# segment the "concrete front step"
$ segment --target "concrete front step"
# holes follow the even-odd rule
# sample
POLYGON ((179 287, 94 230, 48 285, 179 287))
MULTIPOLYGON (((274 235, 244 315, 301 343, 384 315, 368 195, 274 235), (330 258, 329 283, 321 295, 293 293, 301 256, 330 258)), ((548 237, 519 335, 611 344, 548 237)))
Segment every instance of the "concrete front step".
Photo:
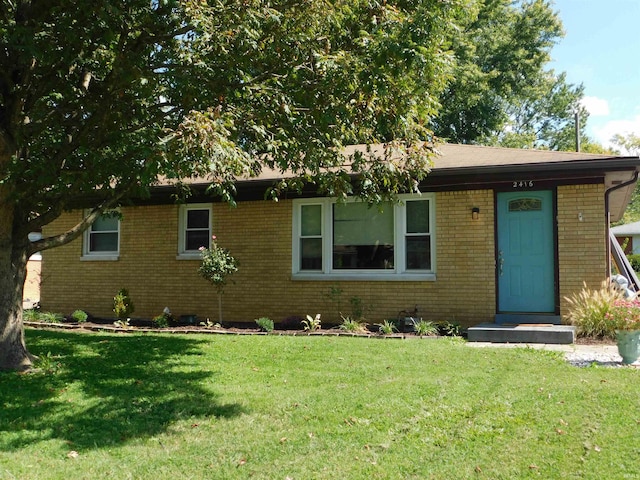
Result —
POLYGON ((515 325, 483 323, 468 329, 468 341, 473 342, 514 343, 532 343, 555 344, 571 344, 575 342, 575 327, 566 325, 540 324, 523 324, 515 325))

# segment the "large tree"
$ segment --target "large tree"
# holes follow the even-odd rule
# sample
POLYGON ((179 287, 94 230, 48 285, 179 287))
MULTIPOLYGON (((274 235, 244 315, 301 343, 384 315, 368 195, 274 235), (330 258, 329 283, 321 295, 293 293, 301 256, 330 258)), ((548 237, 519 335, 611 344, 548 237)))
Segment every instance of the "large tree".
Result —
POLYGON ((441 96, 442 110, 434 121, 434 131, 439 136, 453 142, 500 145, 519 148, 572 149, 575 144, 573 132, 573 112, 580 109, 579 103, 584 88, 567 83, 565 75, 548 69, 551 49, 563 35, 561 21, 548 0, 484 0, 477 3, 478 13, 469 15, 453 45, 456 61, 454 80, 449 84, 441 96))
POLYGON ((23 341, 22 298, 27 259, 34 252, 62 245, 78 237, 97 217, 127 197, 144 195, 159 176, 178 180, 192 175, 209 176, 213 193, 232 200, 234 177, 258 173, 262 167, 291 170, 326 194, 343 195, 354 193, 339 149, 351 143, 391 142, 383 157, 354 157, 353 168, 359 175, 360 194, 373 201, 414 188, 426 173, 431 152, 423 140, 431 140, 430 119, 437 111, 437 99, 451 73, 448 50, 457 19, 465 10, 466 0, 365 1, 251 0, 125 0, 117 2, 78 2, 74 0, 2 0, 0 4, 0 369, 28 368, 32 359, 23 341), (65 210, 88 202, 87 216, 77 225, 52 237, 30 242, 27 234, 50 223, 65 210), (395 149, 407 150, 401 161, 391 151, 395 149))

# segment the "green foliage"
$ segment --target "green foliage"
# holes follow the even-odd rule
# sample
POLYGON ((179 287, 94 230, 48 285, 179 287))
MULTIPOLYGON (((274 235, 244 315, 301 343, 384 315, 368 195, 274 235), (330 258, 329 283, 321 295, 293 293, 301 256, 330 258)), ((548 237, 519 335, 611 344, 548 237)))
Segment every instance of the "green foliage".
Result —
POLYGON ((39 309, 35 308, 30 308, 32 309, 27 309, 23 310, 23 320, 26 321, 35 322, 39 321, 40 313, 39 309))
POLYGON ((76 310, 71 314, 71 318, 75 321, 79 323, 83 323, 87 321, 88 317, 87 313, 81 310, 76 310))
POLYGON ((611 320, 608 314, 610 313, 615 302, 621 299, 622 295, 620 291, 608 281, 604 281, 599 289, 594 290, 587 287, 585 282, 582 290, 564 299, 568 302, 568 312, 565 316, 565 320, 572 325, 576 326, 576 334, 581 337, 604 338, 615 339, 615 333, 616 325, 611 320))
POLYGON ((568 84, 564 73, 557 74, 546 67, 551 58, 550 51, 563 35, 561 21, 550 3, 541 1, 515 2, 508 0, 497 0, 489 2, 474 2, 462 24, 461 32, 452 43, 456 64, 454 77, 440 99, 442 107, 434 122, 436 135, 456 143, 480 143, 522 148, 574 149, 573 112, 579 108, 584 118, 582 129, 586 123, 587 112, 578 105, 583 93, 583 87, 568 84))
POLYGON ((274 329, 274 321, 267 317, 262 317, 255 320, 256 324, 259 326, 262 331, 267 332, 272 332, 274 329))
POLYGON ((164 313, 154 317, 152 320, 152 323, 155 328, 167 328, 169 325, 169 321, 171 318, 171 316, 164 313))
POLYGON ((360 321, 356 319, 352 319, 351 317, 346 317, 342 316, 342 322, 339 327, 342 331, 353 333, 363 333, 367 331, 365 325, 360 321))
POLYGON ((62 323, 64 319, 63 315, 59 313, 49 312, 40 312, 38 315, 38 321, 48 323, 62 323))
POLYGON ((218 329, 222 329, 222 325, 220 323, 216 323, 212 322, 208 317, 204 322, 200 322, 199 325, 207 328, 218 329))
POLYGON ((58 355, 53 355, 49 350, 46 354, 38 356, 34 363, 34 368, 36 373, 41 373, 47 375, 54 375, 60 371, 62 367, 61 359, 62 357, 58 355))
POLYGON ((427 321, 421 319, 415 323, 415 331, 416 335, 424 336, 428 336, 437 335, 439 332, 438 328, 433 322, 427 321))
POLYGON ((217 246, 215 241, 216 237, 214 235, 211 248, 200 247, 201 259, 201 263, 198 269, 198 273, 209 282, 213 284, 219 294, 223 292, 224 288, 227 283, 227 278, 238 270, 238 261, 232 256, 228 250, 217 246))
POLYGON ((133 303, 126 288, 121 288, 114 297, 113 302, 113 311, 118 319, 123 319, 127 318, 134 312, 135 308, 133 303))
POLYGON ((640 272, 640 254, 629 254, 631 255, 627 255, 627 260, 628 259, 632 267, 635 272, 640 272))
POLYGON ((462 332, 462 328, 461 328, 460 324, 447 321, 436 322, 437 331, 438 329, 438 334, 444 336, 457 337, 461 336, 462 332))
POLYGON ((384 335, 392 334, 398 331, 398 330, 394 321, 392 320, 386 320, 382 323, 376 325, 379 326, 379 332, 384 335))
POLYGON ((310 315, 306 315, 306 320, 302 320, 302 324, 305 331, 309 331, 312 332, 317 331, 321 329, 321 314, 316 314, 315 318, 310 315))

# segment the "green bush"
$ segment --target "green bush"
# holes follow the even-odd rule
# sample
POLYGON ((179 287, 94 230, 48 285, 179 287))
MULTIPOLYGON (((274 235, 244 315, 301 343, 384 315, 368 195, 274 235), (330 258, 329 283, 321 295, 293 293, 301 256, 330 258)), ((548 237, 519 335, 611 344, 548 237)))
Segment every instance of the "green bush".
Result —
POLYGON ((256 323, 261 329, 262 330, 266 332, 270 332, 274 330, 274 321, 267 317, 262 317, 254 321, 256 322, 256 323))
POLYGON ((415 323, 415 331, 416 335, 425 336, 433 336, 438 335, 439 331, 437 326, 432 322, 423 320, 419 320, 419 321, 415 323))
POLYGON ((169 325, 169 316, 165 314, 161 314, 153 318, 152 321, 153 326, 157 328, 167 328, 169 325))
POLYGON ((40 321, 40 312, 38 309, 32 308, 30 309, 25 309, 23 312, 23 320, 26 321, 35 322, 40 321))
POLYGON ((129 317, 134 310, 134 306, 127 289, 123 288, 119 290, 114 298, 114 305, 113 310, 116 315, 117 319, 124 319, 129 317))
POLYGON ((632 267, 635 272, 640 272, 640 254, 629 254, 631 255, 627 255, 627 257, 632 267))
POLYGON ((393 334, 393 333, 398 331, 394 320, 386 320, 381 323, 382 324, 377 324, 379 327, 379 333, 383 334, 384 335, 393 334))
POLYGON ((615 301, 620 300, 622 296, 621 292, 614 287, 609 281, 604 281, 599 290, 594 290, 588 289, 585 282, 582 290, 565 299, 568 303, 569 307, 568 312, 565 316, 565 320, 572 325, 576 326, 576 334, 581 337, 606 338, 615 339, 615 324, 609 320, 607 315, 610 311, 615 301))
POLYGON ((60 323, 64 320, 64 316, 62 314, 50 312, 41 312, 38 317, 39 321, 47 323, 60 323))
POLYGON ((449 336, 454 337, 461 336, 462 332, 462 328, 461 328, 460 324, 447 321, 441 321, 436 324, 437 329, 439 335, 444 336, 449 336))
POLYGON ((361 333, 366 331, 366 328, 361 321, 355 320, 350 317, 346 317, 342 316, 342 324, 338 327, 344 331, 354 333, 361 333))
POLYGON ((314 318, 310 315, 307 315, 305 320, 301 322, 305 331, 317 331, 321 329, 321 314, 317 314, 314 318))
POLYGON ((75 321, 79 323, 83 323, 87 321, 88 317, 87 313, 81 310, 76 310, 71 314, 71 318, 75 321))

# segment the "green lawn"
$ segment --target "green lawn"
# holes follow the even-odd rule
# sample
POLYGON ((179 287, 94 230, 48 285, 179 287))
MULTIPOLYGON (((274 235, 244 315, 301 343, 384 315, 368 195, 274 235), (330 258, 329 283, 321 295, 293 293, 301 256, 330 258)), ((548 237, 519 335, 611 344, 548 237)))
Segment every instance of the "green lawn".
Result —
POLYGON ((41 374, 0 374, 0 479, 180 479, 184 478, 255 479, 457 479, 572 478, 611 479, 640 478, 640 371, 632 368, 572 368, 559 354, 528 349, 472 349, 459 340, 407 340, 334 337, 118 335, 29 330, 26 337, 31 351, 43 357, 41 374))

